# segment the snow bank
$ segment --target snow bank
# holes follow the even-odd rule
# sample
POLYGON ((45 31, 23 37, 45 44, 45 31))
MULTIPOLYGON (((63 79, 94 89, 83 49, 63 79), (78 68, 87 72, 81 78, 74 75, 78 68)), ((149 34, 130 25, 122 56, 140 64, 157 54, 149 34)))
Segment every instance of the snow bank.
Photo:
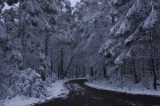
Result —
POLYGON ((51 99, 61 97, 63 97, 68 94, 69 91, 64 87, 64 81, 57 81, 53 83, 53 85, 52 83, 50 87, 46 87, 48 93, 46 97, 47 98, 36 98, 32 97, 22 96, 17 95, 17 96, 11 99, 6 99, 3 104, 2 106, 27 106, 32 105, 38 103, 44 102, 51 99))
POLYGON ((11 99, 6 99, 4 105, 5 106, 25 106, 35 103, 39 102, 41 100, 34 98, 29 97, 31 98, 29 98, 25 96, 16 96, 15 98, 11 99))
POLYGON ((135 88, 137 87, 126 87, 128 86, 124 87, 120 88, 121 87, 114 86, 110 84, 99 83, 97 80, 97 82, 95 81, 93 82, 86 82, 85 84, 90 87, 102 90, 107 90, 117 92, 125 93, 137 95, 137 94, 144 95, 145 95, 160 96, 160 91, 156 90, 148 90, 144 88, 139 88, 141 87, 137 88, 139 87, 135 88))
POLYGON ((49 93, 49 94, 47 98, 47 99, 58 98, 58 97, 62 97, 69 93, 68 88, 67 90, 64 86, 65 81, 59 80, 61 81, 57 81, 50 86, 52 87, 48 87, 47 90, 49 93))

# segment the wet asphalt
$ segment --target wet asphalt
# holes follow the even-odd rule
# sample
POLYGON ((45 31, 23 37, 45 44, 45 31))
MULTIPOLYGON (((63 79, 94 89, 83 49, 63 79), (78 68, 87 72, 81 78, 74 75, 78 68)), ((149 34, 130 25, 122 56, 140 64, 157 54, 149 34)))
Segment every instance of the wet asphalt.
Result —
POLYGON ((54 99, 44 103, 40 104, 36 104, 35 106, 160 106, 160 97, 153 96, 139 95, 134 95, 123 93, 116 92, 103 90, 99 90, 89 87, 84 84, 87 80, 83 79, 79 80, 72 80, 65 83, 66 87, 70 90, 70 92, 66 97, 62 97, 54 99))

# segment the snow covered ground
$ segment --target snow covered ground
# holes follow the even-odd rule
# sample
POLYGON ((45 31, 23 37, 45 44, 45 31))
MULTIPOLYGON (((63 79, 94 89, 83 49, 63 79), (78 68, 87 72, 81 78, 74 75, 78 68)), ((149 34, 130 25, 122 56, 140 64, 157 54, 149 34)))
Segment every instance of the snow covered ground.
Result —
POLYGON ((102 90, 107 90, 112 91, 125 93, 132 94, 137 95, 135 94, 145 95, 160 96, 160 90, 149 90, 145 88, 136 86, 135 87, 131 86, 133 87, 126 86, 122 87, 115 86, 117 85, 110 84, 106 82, 102 81, 101 82, 99 81, 89 81, 91 82, 86 82, 85 84, 90 87, 102 90))
POLYGON ((43 102, 45 102, 47 100, 54 99, 52 98, 62 97, 66 96, 69 92, 64 86, 64 82, 66 81, 57 81, 50 86, 52 87, 47 87, 48 95, 47 97, 43 99, 30 97, 22 96, 17 96, 11 99, 8 99, 4 100, 3 105, 1 106, 32 106, 32 104, 43 102))

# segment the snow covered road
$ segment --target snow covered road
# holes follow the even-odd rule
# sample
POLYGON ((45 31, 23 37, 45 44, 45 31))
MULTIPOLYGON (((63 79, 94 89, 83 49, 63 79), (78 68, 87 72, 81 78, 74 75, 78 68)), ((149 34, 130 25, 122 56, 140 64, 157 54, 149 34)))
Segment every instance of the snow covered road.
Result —
POLYGON ((84 84, 87 80, 84 79, 80 80, 72 80, 66 83, 66 85, 70 91, 70 92, 67 97, 63 97, 55 99, 51 101, 46 102, 46 103, 34 105, 37 106, 160 106, 160 99, 159 97, 140 95, 135 95, 123 93, 115 92, 114 91, 100 90, 94 88, 88 87, 88 86, 84 84))

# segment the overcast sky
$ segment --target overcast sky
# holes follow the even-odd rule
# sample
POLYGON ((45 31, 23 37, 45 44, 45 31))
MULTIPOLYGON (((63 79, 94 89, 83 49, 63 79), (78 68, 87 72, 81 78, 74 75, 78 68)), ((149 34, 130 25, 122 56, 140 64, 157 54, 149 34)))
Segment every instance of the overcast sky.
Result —
POLYGON ((75 4, 81 0, 68 0, 71 2, 71 6, 75 7, 73 6, 77 5, 75 4))

